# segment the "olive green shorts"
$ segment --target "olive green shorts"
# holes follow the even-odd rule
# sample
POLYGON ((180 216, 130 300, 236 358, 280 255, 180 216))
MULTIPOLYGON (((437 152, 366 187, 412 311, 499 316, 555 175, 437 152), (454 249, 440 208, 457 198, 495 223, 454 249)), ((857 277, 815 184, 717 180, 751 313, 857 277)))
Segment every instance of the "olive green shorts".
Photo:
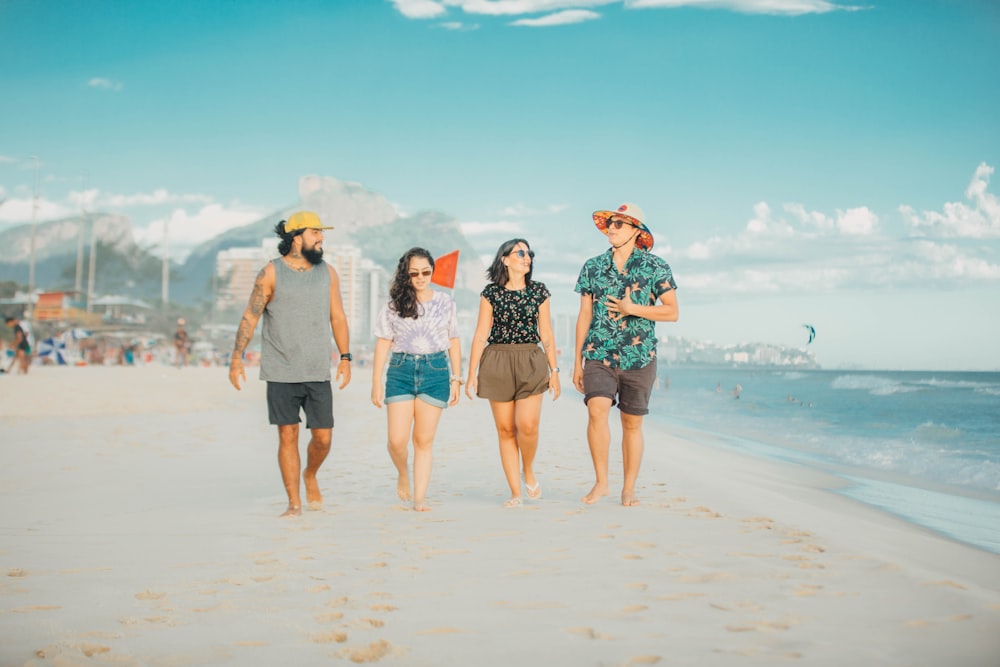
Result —
POLYGON ((490 344, 485 347, 479 366, 477 396, 493 401, 506 402, 523 399, 546 391, 549 387, 549 367, 544 351, 536 344, 490 344))

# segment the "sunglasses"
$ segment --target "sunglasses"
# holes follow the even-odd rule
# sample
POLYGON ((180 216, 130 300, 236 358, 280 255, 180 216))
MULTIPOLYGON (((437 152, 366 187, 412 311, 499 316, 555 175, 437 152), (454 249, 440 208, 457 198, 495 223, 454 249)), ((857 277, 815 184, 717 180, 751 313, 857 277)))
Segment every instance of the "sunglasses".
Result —
POLYGON ((620 230, 623 226, 627 225, 634 228, 637 228, 636 225, 621 219, 615 219, 613 220, 609 220, 607 224, 608 227, 612 227, 617 230, 620 230))
POLYGON ((521 249, 514 251, 508 254, 515 255, 522 259, 526 256, 533 259, 535 257, 535 253, 530 250, 526 251, 521 249))
POLYGON ((421 276, 424 277, 430 277, 434 271, 431 269, 425 269, 421 271, 410 271, 408 274, 411 279, 421 276))

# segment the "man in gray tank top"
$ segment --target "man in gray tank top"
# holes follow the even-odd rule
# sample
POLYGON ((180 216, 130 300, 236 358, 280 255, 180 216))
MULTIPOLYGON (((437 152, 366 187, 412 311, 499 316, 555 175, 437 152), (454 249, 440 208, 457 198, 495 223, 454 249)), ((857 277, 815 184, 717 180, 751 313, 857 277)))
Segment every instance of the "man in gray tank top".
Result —
POLYGON ((288 506, 282 516, 301 515, 300 471, 309 509, 322 508, 322 497, 316 476, 331 447, 333 419, 331 378, 332 334, 340 355, 336 376, 341 390, 349 383, 351 376, 348 324, 341 299, 339 277, 333 267, 323 261, 323 230, 333 227, 323 226, 316 213, 301 211, 278 223, 274 231, 281 239, 278 249, 281 256, 266 265, 259 273, 237 333, 229 371, 229 380, 238 391, 246 380, 242 357, 263 315, 260 379, 267 382, 267 400, 270 423, 277 426, 279 438, 279 466, 288 498, 288 506), (299 451, 300 411, 304 412, 311 437, 308 447, 306 467, 302 471, 299 451))

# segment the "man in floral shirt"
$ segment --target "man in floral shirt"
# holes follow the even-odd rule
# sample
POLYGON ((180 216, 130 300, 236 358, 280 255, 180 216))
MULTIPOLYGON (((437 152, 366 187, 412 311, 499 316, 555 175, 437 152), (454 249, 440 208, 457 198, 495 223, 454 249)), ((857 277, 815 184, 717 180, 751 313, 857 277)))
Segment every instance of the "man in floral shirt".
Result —
POLYGON ((656 376, 656 349, 655 322, 678 320, 676 287, 669 264, 650 252, 654 238, 644 222, 645 215, 636 205, 625 203, 615 211, 596 211, 593 215, 595 226, 607 236, 611 249, 585 262, 574 290, 582 295, 576 330, 576 348, 573 383, 582 394, 588 409, 588 442, 596 474, 596 484, 582 500, 590 505, 608 494, 608 454, 610 442, 609 413, 617 403, 621 417, 624 478, 621 501, 625 507, 639 504, 635 488, 644 447, 642 428, 643 416, 647 414, 649 399, 656 376))

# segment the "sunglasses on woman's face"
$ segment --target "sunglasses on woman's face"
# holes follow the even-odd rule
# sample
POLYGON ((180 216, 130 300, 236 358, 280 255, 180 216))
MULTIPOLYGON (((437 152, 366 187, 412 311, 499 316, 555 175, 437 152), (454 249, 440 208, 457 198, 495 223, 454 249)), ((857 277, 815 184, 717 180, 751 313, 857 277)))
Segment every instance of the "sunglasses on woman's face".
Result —
POLYGON ((517 255, 516 256, 523 259, 526 256, 533 259, 536 254, 530 250, 526 251, 522 249, 518 249, 520 250, 513 251, 509 254, 517 255))
POLYGON ((425 277, 429 277, 433 274, 433 270, 428 268, 420 271, 410 271, 408 275, 412 279, 420 276, 425 277))
POLYGON ((621 229, 623 226, 627 225, 631 227, 636 227, 636 225, 621 219, 615 219, 613 220, 609 220, 607 224, 610 227, 612 227, 617 230, 621 229))

